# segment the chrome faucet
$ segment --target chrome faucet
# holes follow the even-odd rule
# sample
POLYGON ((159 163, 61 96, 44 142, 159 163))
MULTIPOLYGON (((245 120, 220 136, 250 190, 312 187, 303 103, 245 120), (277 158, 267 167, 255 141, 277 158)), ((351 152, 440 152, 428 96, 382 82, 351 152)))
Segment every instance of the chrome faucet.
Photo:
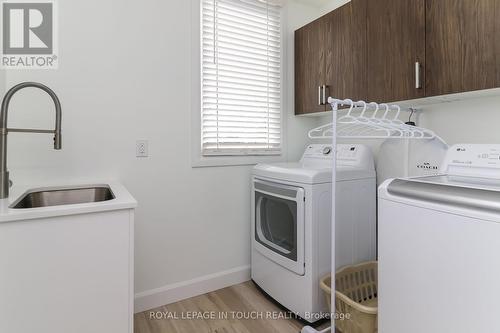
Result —
POLYGON ((34 82, 23 82, 11 88, 6 94, 2 102, 0 114, 0 199, 8 198, 10 185, 9 174, 7 167, 7 133, 12 132, 39 133, 54 133, 54 149, 60 150, 62 146, 61 129, 61 119, 62 113, 60 101, 54 91, 42 84, 34 82), (55 105, 56 118, 54 130, 30 129, 13 129, 7 127, 7 118, 9 106, 11 99, 18 91, 30 87, 37 88, 43 90, 51 97, 55 105))

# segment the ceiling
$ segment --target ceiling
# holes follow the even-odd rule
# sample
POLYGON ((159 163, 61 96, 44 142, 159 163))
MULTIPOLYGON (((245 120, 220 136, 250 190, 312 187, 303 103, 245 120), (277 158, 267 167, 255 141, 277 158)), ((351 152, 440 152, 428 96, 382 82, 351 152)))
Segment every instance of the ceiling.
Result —
POLYGON ((317 7, 322 7, 332 1, 333 0, 296 0, 294 1, 300 3, 317 7))

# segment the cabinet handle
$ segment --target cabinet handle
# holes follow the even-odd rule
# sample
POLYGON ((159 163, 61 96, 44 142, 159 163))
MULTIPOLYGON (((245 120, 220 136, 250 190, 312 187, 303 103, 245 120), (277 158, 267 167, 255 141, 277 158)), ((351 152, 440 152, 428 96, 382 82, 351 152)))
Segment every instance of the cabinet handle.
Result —
POLYGON ((326 105, 327 103, 327 95, 326 97, 327 93, 326 90, 327 86, 325 85, 323 85, 322 88, 323 92, 323 96, 322 101, 323 105, 326 105))
POLYGON ((319 86, 318 87, 318 105, 322 105, 322 90, 321 88, 323 87, 319 86))
POLYGON ((415 62, 415 87, 416 89, 420 89, 422 88, 421 83, 421 66, 419 61, 415 62))

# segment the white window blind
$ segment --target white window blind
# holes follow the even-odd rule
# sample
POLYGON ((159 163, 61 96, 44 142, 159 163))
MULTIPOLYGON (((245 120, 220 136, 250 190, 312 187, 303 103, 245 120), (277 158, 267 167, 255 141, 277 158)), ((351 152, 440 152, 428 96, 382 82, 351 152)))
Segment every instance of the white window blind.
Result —
POLYGON ((281 150, 281 35, 280 8, 264 0, 202 0, 202 136, 202 155, 256 155, 279 154, 281 150))

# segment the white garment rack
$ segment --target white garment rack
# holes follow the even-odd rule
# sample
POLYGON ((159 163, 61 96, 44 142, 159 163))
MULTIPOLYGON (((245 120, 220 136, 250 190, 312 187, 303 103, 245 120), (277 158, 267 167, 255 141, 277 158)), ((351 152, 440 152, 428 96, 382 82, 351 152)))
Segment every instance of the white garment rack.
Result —
MULTIPOLYGON (((354 101, 350 99, 346 99, 342 100, 329 97, 328 102, 332 107, 333 112, 332 123, 327 124, 313 129, 309 132, 309 138, 314 139, 331 139, 334 152, 336 153, 337 142, 337 138, 366 139, 431 139, 437 139, 446 144, 443 140, 432 131, 424 128, 408 125, 399 120, 402 110, 399 105, 380 104, 372 102, 368 103, 364 101, 354 101), (346 114, 338 117, 339 110, 339 106, 349 106, 346 114)), ((332 292, 331 309, 333 315, 335 312, 335 269, 336 265, 335 260, 335 227, 336 205, 332 203, 332 250, 331 263, 332 271, 331 288, 332 292)), ((301 333, 316 333, 335 332, 335 323, 332 319, 332 326, 320 332, 311 327, 306 326, 302 329, 301 333)), ((332 185, 333 201, 335 201, 336 185, 336 158, 333 158, 332 175, 332 185)))
POLYGON ((399 105, 380 104, 373 102, 368 103, 364 101, 354 101, 350 99, 341 100, 329 97, 328 101, 332 106, 334 116, 339 115, 337 119, 336 130, 334 130, 333 122, 313 129, 309 133, 309 138, 314 139, 331 139, 335 132, 337 138, 378 139, 396 138, 413 139, 433 139, 437 137, 431 130, 415 126, 407 125, 399 119, 401 112, 407 112, 407 110, 402 110, 399 105), (339 111, 339 106, 348 106, 348 109, 339 111), (346 113, 340 116, 340 112, 346 113))

